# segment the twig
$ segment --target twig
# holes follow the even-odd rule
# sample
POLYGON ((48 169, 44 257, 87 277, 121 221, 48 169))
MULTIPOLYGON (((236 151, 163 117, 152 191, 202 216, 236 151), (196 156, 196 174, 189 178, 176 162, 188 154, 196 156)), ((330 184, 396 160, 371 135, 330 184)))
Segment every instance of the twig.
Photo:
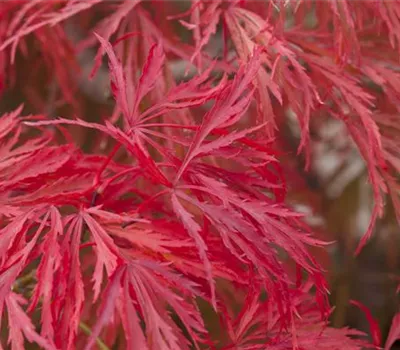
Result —
MULTIPOLYGON (((79 323, 79 327, 86 335, 90 336, 92 333, 91 329, 84 323, 82 322, 79 323)), ((96 337, 96 342, 98 346, 101 350, 110 350, 110 349, 100 338, 96 337)))

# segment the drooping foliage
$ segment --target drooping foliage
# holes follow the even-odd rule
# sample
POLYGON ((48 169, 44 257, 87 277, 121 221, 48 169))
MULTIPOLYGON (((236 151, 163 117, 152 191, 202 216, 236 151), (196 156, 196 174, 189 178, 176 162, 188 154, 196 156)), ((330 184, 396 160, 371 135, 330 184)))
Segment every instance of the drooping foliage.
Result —
MULTIPOLYGON (((357 248, 358 253, 372 235, 377 219, 384 214, 385 202, 391 201, 400 216, 397 175, 400 168, 398 148, 400 81, 398 69, 400 29, 400 4, 396 2, 366 1, 246 1, 196 0, 184 2, 75 0, 63 1, 11 1, 0 2, 0 92, 4 101, 18 88, 25 98, 0 118, 0 320, 12 349, 25 349, 29 341, 45 349, 90 349, 94 347, 129 349, 189 349, 193 348, 254 349, 360 349, 367 346, 359 331, 329 327, 328 285, 315 251, 321 251, 329 245, 308 226, 303 214, 297 212, 287 200, 287 191, 296 185, 296 168, 286 159, 283 125, 293 115, 299 129, 298 152, 305 157, 304 167, 313 168, 318 142, 313 135, 322 125, 335 118, 345 127, 341 137, 349 141, 347 152, 356 149, 364 159, 375 202, 370 223, 357 248), (102 108, 89 109, 87 98, 94 98, 102 108)), ((396 340, 397 317, 386 344, 396 340)), ((373 346, 383 345, 377 332, 373 346)))

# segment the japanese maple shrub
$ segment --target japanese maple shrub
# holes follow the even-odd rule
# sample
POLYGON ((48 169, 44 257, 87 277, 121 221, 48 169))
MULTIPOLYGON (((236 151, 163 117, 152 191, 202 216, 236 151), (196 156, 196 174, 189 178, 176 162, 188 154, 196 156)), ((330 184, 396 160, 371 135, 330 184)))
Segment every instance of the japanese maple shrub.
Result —
MULTIPOLYGON (((285 145, 284 127, 289 115, 297 119, 299 132, 298 154, 304 157, 304 166, 310 169, 316 156, 313 132, 333 118, 346 127, 342 137, 352 141, 364 159, 375 201, 368 230, 358 246, 358 252, 372 234, 376 220, 383 214, 385 201, 392 200, 397 214, 400 210, 396 172, 400 171, 398 149, 400 78, 398 71, 400 28, 400 4, 396 2, 335 0, 263 1, 190 1, 14 0, 0 2, 0 86, 6 113, 0 118, 0 313, 3 347, 8 343, 12 349, 29 349, 31 342, 44 349, 197 349, 360 349, 368 345, 357 330, 329 328, 328 286, 319 253, 330 243, 316 235, 286 197, 304 186, 285 145), (104 95, 109 85, 113 102, 104 95)), ((374 347, 382 342, 372 319, 374 347)), ((388 350, 398 335, 394 329, 386 346, 388 350)))

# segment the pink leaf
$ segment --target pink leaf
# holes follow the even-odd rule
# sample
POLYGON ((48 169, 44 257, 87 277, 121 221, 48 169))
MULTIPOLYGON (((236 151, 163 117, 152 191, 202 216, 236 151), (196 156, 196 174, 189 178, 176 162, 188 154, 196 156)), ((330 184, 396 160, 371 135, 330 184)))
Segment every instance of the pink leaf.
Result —
POLYGON ((132 113, 130 117, 134 122, 137 118, 137 110, 141 101, 146 94, 153 89, 154 86, 161 73, 162 68, 164 64, 165 56, 162 44, 158 43, 159 44, 155 44, 151 47, 144 66, 138 85, 135 96, 132 113))
POLYGON ((392 321, 392 323, 389 332, 385 345, 384 350, 390 350, 396 341, 396 340, 400 339, 400 313, 397 313, 394 317, 392 321))
POLYGON ((174 192, 171 196, 171 201, 173 209, 176 214, 182 221, 187 231, 196 244, 197 248, 198 248, 200 257, 203 261, 208 281, 210 285, 212 301, 214 308, 217 309, 215 291, 215 284, 212 273, 212 267, 210 262, 207 256, 207 246, 201 236, 201 228, 198 223, 194 220, 192 215, 183 207, 179 200, 177 195, 174 192))
POLYGON ((26 314, 21 307, 20 304, 24 304, 26 301, 20 296, 14 293, 10 293, 6 299, 6 303, 8 311, 9 325, 10 332, 9 337, 9 341, 11 344, 13 350, 25 350, 23 335, 27 338, 28 341, 37 343, 40 346, 45 349, 56 350, 56 347, 53 345, 46 339, 40 336, 35 330, 30 318, 26 314))
POLYGON ((132 111, 132 105, 133 101, 131 96, 128 96, 127 91, 127 83, 125 75, 123 71, 122 66, 115 54, 112 47, 110 43, 97 34, 95 33, 96 38, 99 40, 101 45, 103 49, 107 54, 109 58, 109 66, 111 78, 112 90, 115 99, 119 107, 122 111, 127 122, 130 123, 130 118, 132 111))
POLYGON ((96 246, 97 260, 94 273, 93 279, 95 283, 94 286, 94 293, 95 291, 94 299, 96 300, 100 292, 100 289, 103 277, 103 265, 106 269, 107 275, 110 276, 113 274, 118 265, 119 254, 118 249, 111 238, 104 229, 97 221, 93 219, 91 215, 90 215, 85 212, 81 213, 83 219, 87 225, 92 236, 96 246))
POLYGON ((120 265, 113 273, 109 275, 109 281, 106 289, 103 296, 103 302, 99 311, 98 319, 92 331, 90 336, 84 349, 86 350, 90 350, 93 346, 103 327, 108 323, 113 321, 114 310, 116 305, 117 299, 120 293, 122 276, 126 268, 120 265))
POLYGON ((382 338, 378 321, 373 317, 370 311, 366 306, 359 302, 354 300, 349 301, 354 305, 358 307, 365 315, 367 319, 369 324, 373 342, 376 348, 380 348, 381 346, 382 338))

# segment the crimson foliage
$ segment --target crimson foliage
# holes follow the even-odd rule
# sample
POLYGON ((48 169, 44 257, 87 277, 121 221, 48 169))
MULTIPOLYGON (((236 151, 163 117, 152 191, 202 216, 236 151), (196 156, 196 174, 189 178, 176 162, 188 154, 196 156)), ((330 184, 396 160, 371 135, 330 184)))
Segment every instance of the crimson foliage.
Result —
MULTIPOLYGON (((25 349, 25 339, 45 349, 105 348, 138 349, 182 349, 199 348, 246 349, 360 349, 366 345, 356 330, 330 328, 327 321, 330 311, 323 269, 308 248, 328 245, 314 236, 302 217, 286 202, 288 167, 279 160, 283 152, 280 141, 281 125, 289 112, 297 117, 301 133, 299 152, 306 154, 306 167, 313 160, 313 144, 310 130, 330 118, 337 118, 347 127, 343 137, 352 139, 365 160, 375 201, 369 228, 359 245, 358 252, 371 235, 376 220, 383 212, 387 191, 400 215, 396 174, 400 169, 398 151, 400 80, 398 69, 400 29, 400 3, 392 1, 247 1, 197 0, 183 2, 75 0, 63 1, 12 1, 0 3, 0 86, 3 93, 23 85, 25 104, 38 113, 27 115, 21 106, 0 118, 0 318, 7 323, 11 349, 25 349), (83 52, 94 48, 98 51, 91 61, 91 78, 103 73, 102 58, 106 57, 115 107, 109 114, 93 116, 82 108, 83 52), (44 83, 57 86, 53 105, 73 111, 74 117, 53 117, 47 107, 49 101, 39 92, 44 83), (83 147, 76 136, 79 129, 91 129, 89 146, 83 147), (32 68, 25 77, 19 73, 22 62, 32 68), (220 334, 215 335, 216 315, 220 315, 220 334), (176 79, 179 64, 183 65, 182 78, 176 79), (82 33, 77 40, 70 30, 82 33)), ((387 348, 397 339, 396 322, 390 333, 387 348)), ((375 333, 374 346, 380 346, 380 335, 375 333)))

